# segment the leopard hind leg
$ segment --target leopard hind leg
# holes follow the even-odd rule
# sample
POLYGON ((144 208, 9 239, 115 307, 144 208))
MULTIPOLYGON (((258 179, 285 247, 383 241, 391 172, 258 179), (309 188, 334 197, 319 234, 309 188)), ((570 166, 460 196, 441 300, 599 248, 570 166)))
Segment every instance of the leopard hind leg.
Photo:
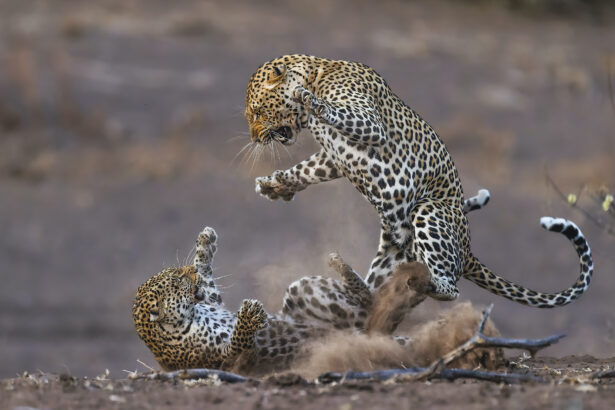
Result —
POLYGON ((342 281, 332 278, 326 278, 321 276, 301 278, 290 285, 285 294, 283 301, 282 314, 296 321, 307 322, 332 329, 342 329, 353 328, 359 330, 364 330, 365 322, 371 302, 371 290, 359 275, 337 254, 330 254, 329 265, 342 277, 342 281))
POLYGON ((350 303, 366 308, 370 306, 372 302, 372 293, 371 291, 361 276, 352 269, 342 258, 338 253, 331 253, 329 256, 329 266, 335 270, 342 278, 343 282, 343 290, 350 303))
POLYGON ((469 246, 467 220, 462 210, 454 207, 443 201, 429 199, 418 203, 413 212, 414 239, 413 244, 413 253, 417 259, 425 264, 431 273, 431 286, 427 294, 437 300, 450 301, 457 299, 459 292, 456 283, 464 268, 469 246))

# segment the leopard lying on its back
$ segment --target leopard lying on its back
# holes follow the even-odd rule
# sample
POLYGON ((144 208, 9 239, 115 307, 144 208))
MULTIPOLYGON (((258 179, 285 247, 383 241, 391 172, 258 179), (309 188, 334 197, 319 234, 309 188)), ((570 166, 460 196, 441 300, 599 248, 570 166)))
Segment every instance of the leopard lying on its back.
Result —
MULTIPOLYGON (((361 278, 334 253, 331 257, 330 264, 342 277, 341 281, 319 277, 304 278, 290 286, 283 300, 283 311, 275 315, 267 314, 258 300, 245 300, 236 315, 225 307, 212 275, 212 263, 217 244, 217 235, 213 229, 205 228, 198 236, 194 265, 166 269, 152 277, 139 288, 133 308, 133 318, 138 335, 151 350, 160 366, 166 370, 201 367, 263 373, 287 369, 294 360, 305 354, 305 347, 309 342, 337 329, 348 329, 358 331, 392 332, 399 322, 399 309, 407 309, 406 304, 423 300, 429 283, 429 273, 424 265, 415 262, 399 266, 395 274, 396 282, 409 289, 390 289, 392 293, 404 293, 403 302, 397 306, 380 306, 378 316, 370 321, 370 311, 373 295, 361 278), (380 316, 382 308, 385 312, 384 321, 380 316), (367 326, 367 322, 372 323, 370 330, 367 326)), ((406 337, 393 338, 401 344, 407 343, 406 337)))
POLYGON ((276 141, 289 146, 301 129, 308 129, 321 147, 320 151, 293 167, 256 180, 256 191, 267 198, 291 200, 295 193, 315 184, 345 176, 377 210, 381 220, 381 234, 379 247, 367 278, 368 285, 375 290, 384 284, 396 265, 405 261, 418 261, 427 265, 431 274, 430 296, 444 301, 458 298, 457 282, 462 276, 492 292, 517 302, 537 307, 551 307, 565 305, 577 298, 588 288, 593 271, 593 260, 587 242, 579 229, 568 220, 544 217, 540 224, 550 231, 563 233, 574 245, 580 259, 581 275, 570 288, 558 293, 535 292, 495 275, 471 253, 468 222, 463 211, 468 209, 456 168, 442 141, 428 124, 391 91, 384 79, 369 67, 359 63, 332 60, 302 55, 288 55, 265 63, 253 75, 247 89, 245 114, 249 124, 252 141, 267 145, 276 141))

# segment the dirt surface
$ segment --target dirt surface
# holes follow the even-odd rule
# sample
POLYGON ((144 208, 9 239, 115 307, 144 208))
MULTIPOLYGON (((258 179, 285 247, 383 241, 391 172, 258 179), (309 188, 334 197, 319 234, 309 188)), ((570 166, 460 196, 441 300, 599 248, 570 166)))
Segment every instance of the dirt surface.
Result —
MULTIPOLYGON (((466 281, 460 282, 461 300, 472 300, 477 306, 495 303, 492 317, 504 337, 540 337, 565 331, 568 337, 544 353, 552 356, 579 355, 614 357, 615 238, 558 199, 544 180, 545 168, 567 194, 588 183, 615 191, 615 114, 607 81, 615 63, 615 24, 611 14, 579 18, 513 13, 502 8, 435 1, 189 1, 39 1, 3 0, 0 5, 0 377, 14 377, 24 372, 65 373, 79 378, 75 381, 30 382, 27 377, 3 382, 0 407, 25 406, 79 407, 121 405, 123 399, 133 407, 179 402, 187 407, 204 401, 224 408, 242 400, 253 406, 280 407, 289 398, 314 407, 326 402, 344 409, 362 404, 422 402, 444 407, 463 402, 470 406, 544 407, 589 408, 613 397, 610 385, 585 394, 569 384, 507 387, 475 382, 357 386, 294 386, 286 389, 270 384, 189 388, 181 384, 116 380, 138 367, 137 358, 154 367, 155 361, 134 331, 130 311, 137 287, 161 268, 185 263, 196 234, 207 224, 221 235, 216 269, 228 308, 235 309, 243 298, 261 298, 270 312, 279 309, 285 286, 302 275, 326 273, 326 255, 337 250, 357 270, 365 274, 378 244, 378 221, 375 212, 345 180, 334 181, 302 191, 291 203, 267 202, 254 193, 254 178, 295 163, 317 150, 310 138, 303 134, 296 145, 259 158, 237 154, 248 141, 247 125, 242 116, 248 77, 262 62, 283 54, 296 52, 365 62, 384 76, 394 91, 429 121, 443 138, 458 168, 467 195, 484 186, 493 196, 487 207, 470 215, 474 253, 496 273, 537 290, 558 291, 574 282, 579 262, 565 239, 543 231, 537 221, 545 214, 576 220, 586 234, 594 253, 596 272, 588 293, 569 307, 551 310, 533 310, 496 297, 466 281), (109 368, 113 391, 84 387, 83 376, 93 377, 109 368)), ((428 300, 416 309, 406 326, 429 319, 449 304, 428 300)), ((585 363, 577 357, 548 365, 582 372, 585 363)), ((579 203, 607 222, 598 204, 582 192, 579 203)))
POLYGON ((614 358, 601 360, 588 356, 569 356, 558 359, 546 357, 534 360, 517 358, 509 371, 513 373, 532 373, 545 379, 544 383, 513 385, 500 384, 470 380, 419 382, 349 382, 326 384, 309 381, 293 375, 281 375, 234 384, 223 383, 216 379, 160 381, 127 379, 111 379, 104 374, 92 379, 76 378, 70 375, 28 374, 18 378, 1 381, 0 408, 141 408, 146 409, 157 408, 268 409, 300 408, 305 409, 398 409, 402 408, 459 409, 610 409, 615 403, 615 385, 610 379, 592 380, 591 375, 613 363, 614 358))

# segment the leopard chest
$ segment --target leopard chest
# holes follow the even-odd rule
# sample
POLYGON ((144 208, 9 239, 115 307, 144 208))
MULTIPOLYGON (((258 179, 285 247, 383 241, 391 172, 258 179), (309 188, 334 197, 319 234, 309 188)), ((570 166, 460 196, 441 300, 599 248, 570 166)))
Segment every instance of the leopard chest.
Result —
POLYGON ((322 138, 321 144, 341 172, 370 203, 375 206, 383 219, 387 220, 405 218, 408 209, 410 209, 416 200, 414 171, 408 162, 402 161, 402 157, 395 154, 400 150, 395 140, 383 147, 369 147, 352 142, 332 129, 326 138, 322 138))
POLYGON ((205 344, 211 346, 218 346, 230 343, 233 328, 237 319, 230 311, 212 306, 202 305, 197 305, 195 316, 194 324, 190 330, 185 335, 187 339, 199 344, 205 344))

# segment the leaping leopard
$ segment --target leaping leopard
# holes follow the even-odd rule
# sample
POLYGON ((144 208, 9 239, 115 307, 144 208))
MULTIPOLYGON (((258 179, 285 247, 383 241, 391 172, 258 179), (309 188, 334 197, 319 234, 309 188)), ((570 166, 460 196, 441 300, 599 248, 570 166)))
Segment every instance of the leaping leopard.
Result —
POLYGON ((377 210, 381 221, 380 243, 366 280, 371 289, 379 288, 391 274, 394 266, 405 261, 418 261, 426 264, 431 274, 431 297, 442 300, 455 300, 458 296, 457 280, 464 277, 494 293, 523 304, 544 308, 566 305, 587 291, 593 272, 593 262, 589 245, 577 226, 569 220, 545 217, 540 222, 545 229, 562 233, 572 242, 580 258, 580 277, 569 289, 556 293, 536 292, 497 276, 477 259, 470 250, 470 234, 465 212, 473 208, 464 201, 464 196, 457 170, 443 142, 430 125, 393 93, 383 78, 371 68, 360 63, 326 59, 303 55, 286 55, 263 64, 252 76, 247 89, 245 115, 248 122, 252 141, 259 144, 281 143, 287 145, 293 144, 300 129, 307 129, 321 146, 318 152, 289 169, 275 171, 271 176, 256 178, 256 191, 269 199, 291 200, 295 193, 317 183, 345 176, 377 210))

